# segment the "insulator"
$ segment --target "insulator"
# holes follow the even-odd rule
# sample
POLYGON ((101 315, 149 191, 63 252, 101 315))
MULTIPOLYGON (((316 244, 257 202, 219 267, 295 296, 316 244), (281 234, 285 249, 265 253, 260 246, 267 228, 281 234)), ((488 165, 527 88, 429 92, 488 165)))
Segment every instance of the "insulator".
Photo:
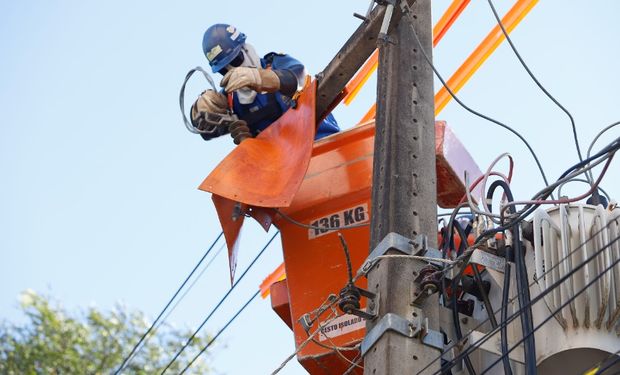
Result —
POLYGON ((361 295, 357 287, 349 282, 339 293, 340 301, 338 305, 341 311, 348 313, 352 310, 360 308, 360 299, 361 295))

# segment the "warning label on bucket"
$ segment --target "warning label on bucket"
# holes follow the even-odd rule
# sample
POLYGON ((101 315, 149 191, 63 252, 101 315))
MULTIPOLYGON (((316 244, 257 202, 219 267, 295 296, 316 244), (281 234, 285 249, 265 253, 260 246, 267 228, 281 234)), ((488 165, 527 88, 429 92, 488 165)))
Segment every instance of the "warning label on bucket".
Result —
POLYGON ((337 337, 350 332, 365 328, 365 321, 361 318, 357 316, 349 314, 338 317, 332 321, 322 322, 321 324, 323 328, 319 331, 319 340, 324 341, 330 338, 337 337))
POLYGON ((364 223, 369 221, 368 209, 368 205, 366 203, 350 208, 313 220, 310 224, 313 227, 308 230, 308 238, 313 239, 319 237, 337 229, 351 226, 357 224, 364 223))

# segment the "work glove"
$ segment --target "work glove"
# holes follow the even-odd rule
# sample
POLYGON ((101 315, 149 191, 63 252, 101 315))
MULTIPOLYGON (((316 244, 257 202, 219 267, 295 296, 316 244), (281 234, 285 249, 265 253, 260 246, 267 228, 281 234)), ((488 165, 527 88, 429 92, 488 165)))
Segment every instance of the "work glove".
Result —
POLYGON ((205 90, 192 106, 191 111, 192 124, 200 130, 211 130, 212 126, 207 126, 204 122, 204 117, 209 115, 210 113, 225 114, 228 108, 226 96, 212 90, 205 90))
POLYGON ((272 93, 278 91, 280 88, 280 80, 278 76, 274 71, 267 69, 243 67, 238 67, 232 69, 225 75, 220 83, 220 86, 224 87, 224 90, 229 93, 243 88, 248 88, 257 92, 265 92, 272 93))

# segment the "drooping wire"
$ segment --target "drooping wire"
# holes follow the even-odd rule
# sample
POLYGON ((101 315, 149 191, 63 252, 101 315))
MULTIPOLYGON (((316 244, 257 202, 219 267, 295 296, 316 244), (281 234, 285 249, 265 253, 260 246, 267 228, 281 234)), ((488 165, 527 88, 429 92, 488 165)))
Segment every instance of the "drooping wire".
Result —
MULTIPOLYGON (((549 185, 534 195, 532 200, 537 200, 538 203, 527 204, 524 208, 517 212, 516 216, 511 216, 509 221, 502 225, 484 232, 474 241, 474 247, 486 238, 490 236, 505 230, 526 218, 537 208, 541 205, 546 198, 550 195, 553 190, 564 183, 590 170, 598 164, 612 157, 617 150, 620 149, 620 136, 596 154, 574 165, 568 169, 559 177, 557 181, 549 185), (596 160, 595 164, 589 164, 596 160)), ((598 187, 598 183, 593 183, 593 190, 598 187)), ((605 175, 602 172, 598 181, 605 175)), ((511 206, 507 205, 504 208, 506 209, 511 206)))
MULTIPOLYGON (((549 184, 546 175, 537 155, 527 140, 517 131, 511 127, 501 122, 483 114, 471 108, 461 101, 447 84, 445 80, 435 67, 426 51, 424 49, 412 24, 409 23, 413 35, 426 61, 432 69, 437 77, 450 95, 459 105, 469 112, 477 116, 495 124, 509 131, 519 138, 523 142, 530 152, 534 159, 545 183, 547 186, 549 184)), ((411 17, 410 12, 407 16, 411 17)))
POLYGON ((196 336, 219 308, 226 300, 228 297, 236 287, 243 279, 248 272, 269 246, 275 238, 279 233, 279 231, 275 233, 259 252, 247 267, 241 275, 234 283, 231 287, 210 312, 177 353, 173 357, 162 371, 161 374, 163 375, 172 365, 179 357, 183 352, 191 343, 196 336))
POLYGON ((215 336, 211 338, 208 342, 190 361, 186 366, 178 375, 184 374, 201 355, 212 345, 215 341, 234 321, 255 298, 260 294, 260 290, 258 290, 247 301, 235 314, 216 334, 215 336))
POLYGON ((207 263, 196 277, 192 282, 186 289, 184 293, 178 298, 174 305, 170 308, 168 312, 162 320, 165 321, 169 317, 179 304, 185 297, 193 288, 197 282, 201 279, 202 275, 208 270, 210 266, 213 262, 226 246, 226 242, 223 242, 211 259, 207 263))
POLYGON ((184 287, 212 250, 217 242, 222 236, 224 232, 220 232, 219 234, 189 274, 185 279, 181 285, 176 291, 156 318, 151 325, 134 346, 128 355, 126 356, 121 364, 115 372, 115 375, 120 373, 128 363, 130 359, 138 349, 141 344, 146 340, 148 336, 159 321, 180 292, 184 287))
POLYGON ((531 71, 518 51, 503 24, 491 0, 487 0, 498 24, 511 48, 523 67, 531 78, 544 94, 552 101, 569 117, 571 124, 576 150, 580 161, 583 161, 577 133, 576 126, 574 119, 570 112, 555 99, 539 81, 531 71))
MULTIPOLYGON (((544 271, 543 275, 536 275, 536 279, 527 286, 531 287, 544 277, 552 272, 579 251, 594 238, 607 229, 614 223, 618 224, 618 219, 611 221, 605 226, 590 235, 591 236, 576 247, 550 267, 544 271)), ((557 287, 586 264, 600 255, 600 253, 620 239, 620 237, 612 240, 604 247, 585 260, 573 270, 568 272, 568 274, 562 277, 551 285, 545 290, 535 297, 530 303, 532 305, 544 298, 547 294, 552 292, 557 287)), ((454 343, 444 349, 442 355, 438 356, 415 374, 418 375, 426 370, 434 363, 443 359, 443 355, 459 345, 459 343, 454 343)), ((507 318, 503 319, 498 328, 501 329, 505 327, 520 314, 524 310, 520 309, 507 318)), ((497 329, 493 329, 484 336, 481 340, 477 341, 472 351, 476 349, 497 333, 497 329)), ((464 338, 468 337, 474 332, 481 328, 489 321, 488 317, 467 333, 464 338)), ((507 302, 511 303, 517 299, 516 295, 507 302)), ((455 358, 452 363, 456 363, 459 359, 455 358)), ((493 314, 500 312, 498 308, 493 314)))
MULTIPOLYGON (((620 125, 620 120, 609 125, 601 130, 595 137, 589 146, 587 153, 587 158, 591 157, 590 156, 591 151, 593 147, 599 138, 606 132, 612 128, 618 125, 620 125)), ((590 170, 590 180, 593 180, 592 173, 590 170)))

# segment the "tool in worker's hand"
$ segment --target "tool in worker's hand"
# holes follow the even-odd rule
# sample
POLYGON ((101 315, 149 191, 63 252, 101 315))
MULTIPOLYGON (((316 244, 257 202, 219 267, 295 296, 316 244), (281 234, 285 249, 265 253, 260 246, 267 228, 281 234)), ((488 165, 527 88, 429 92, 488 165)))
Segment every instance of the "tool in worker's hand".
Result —
POLYGON ((226 113, 203 112, 201 115, 201 121, 204 125, 199 128, 194 127, 188 119, 185 113, 184 107, 185 91, 186 84, 193 74, 197 71, 201 72, 216 93, 217 91, 214 81, 206 71, 200 67, 196 67, 188 72, 181 88, 179 98, 180 107, 182 114, 183 120, 187 130, 195 134, 212 134, 223 128, 227 129, 230 132, 235 144, 238 144, 244 140, 253 137, 246 122, 240 119, 234 114, 230 108, 232 107, 231 103, 232 95, 228 95, 228 109, 226 113))

